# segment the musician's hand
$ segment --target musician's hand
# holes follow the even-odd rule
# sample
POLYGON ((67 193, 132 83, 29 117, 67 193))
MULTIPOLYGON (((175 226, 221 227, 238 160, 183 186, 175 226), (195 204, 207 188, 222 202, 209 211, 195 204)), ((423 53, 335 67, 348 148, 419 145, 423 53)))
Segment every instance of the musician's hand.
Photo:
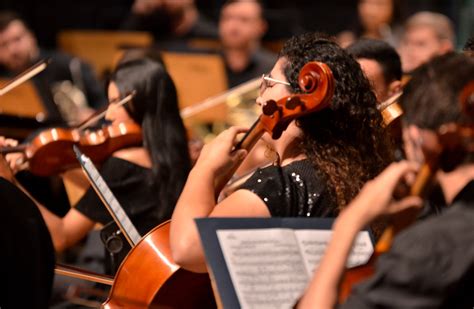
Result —
POLYGON ((406 161, 393 163, 374 179, 366 183, 357 197, 353 200, 349 206, 352 210, 360 216, 364 221, 362 225, 370 223, 379 216, 388 215, 403 211, 408 208, 422 206, 422 200, 418 197, 411 196, 396 200, 393 198, 393 194, 402 179, 413 179, 414 173, 418 168, 417 164, 406 161))
MULTIPOLYGON (((6 179, 11 182, 14 182, 14 178, 12 170, 11 170, 7 161, 3 155, 4 154, 0 154, 0 177, 2 177, 6 179)), ((12 141, 7 141, 4 137, 0 137, 0 147, 4 147, 9 146, 10 142, 12 141)))
POLYGON ((211 142, 204 146, 196 163, 196 167, 205 170, 212 172, 215 176, 229 172, 234 166, 242 161, 247 156, 247 151, 242 149, 235 151, 231 151, 237 142, 236 136, 240 133, 245 133, 247 129, 239 127, 231 127, 220 134, 211 142))
MULTIPOLYGON (((15 173, 26 168, 28 163, 27 162, 25 154, 22 152, 17 152, 13 153, 5 154, 5 158, 9 165, 11 170, 15 173)), ((6 138, 2 136, 0 136, 0 147, 14 147, 18 145, 18 141, 13 139, 6 138)))

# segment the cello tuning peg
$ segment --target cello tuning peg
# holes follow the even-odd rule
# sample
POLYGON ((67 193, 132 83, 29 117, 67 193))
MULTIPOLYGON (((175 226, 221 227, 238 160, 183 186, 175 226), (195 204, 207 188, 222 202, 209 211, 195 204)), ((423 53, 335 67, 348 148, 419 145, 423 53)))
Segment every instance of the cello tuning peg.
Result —
POLYGON ((301 99, 297 96, 292 97, 288 98, 285 104, 285 107, 288 109, 293 110, 297 107, 302 105, 301 99))
POLYGON ((264 106, 263 105, 262 111, 264 115, 269 116, 273 115, 277 110, 278 112, 278 107, 276 101, 272 100, 268 100, 264 106))

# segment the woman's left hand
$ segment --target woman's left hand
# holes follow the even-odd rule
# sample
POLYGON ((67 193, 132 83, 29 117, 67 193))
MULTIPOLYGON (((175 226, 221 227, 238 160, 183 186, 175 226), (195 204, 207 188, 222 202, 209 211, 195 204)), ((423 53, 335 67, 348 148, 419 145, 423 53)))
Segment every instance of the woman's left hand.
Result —
POLYGON ((236 136, 241 133, 245 133, 247 129, 240 127, 231 127, 220 134, 211 142, 204 146, 194 168, 197 168, 211 172, 215 176, 217 176, 228 173, 247 156, 247 151, 243 149, 232 151, 234 146, 237 144, 236 136))

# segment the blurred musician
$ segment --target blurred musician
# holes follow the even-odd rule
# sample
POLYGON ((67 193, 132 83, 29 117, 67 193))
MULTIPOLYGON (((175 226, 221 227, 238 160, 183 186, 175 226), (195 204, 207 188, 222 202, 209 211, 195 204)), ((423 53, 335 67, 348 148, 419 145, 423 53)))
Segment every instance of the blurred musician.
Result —
POLYGON ((77 58, 55 51, 48 51, 40 48, 32 31, 27 25, 17 14, 4 10, 0 15, 0 78, 10 78, 20 73, 41 59, 51 59, 50 63, 46 70, 32 79, 41 97, 46 110, 49 117, 62 119, 70 123, 77 123, 89 116, 91 112, 90 108, 98 108, 105 105, 106 99, 100 83, 96 79, 90 67, 77 58))
MULTIPOLYGON (((109 105, 106 116, 113 124, 131 122, 138 124, 142 128, 143 142, 142 146, 123 149, 116 152, 102 164, 100 170, 101 174, 141 235, 146 234, 153 227, 170 218, 174 206, 183 186, 190 167, 190 162, 185 129, 179 114, 176 91, 173 82, 161 62, 139 53, 126 54, 115 70, 108 85, 109 105), (133 91, 137 92, 131 102, 123 106, 116 106, 117 102, 133 91)), ((38 205, 48 227, 56 250, 61 251, 79 242, 98 223, 105 225, 113 221, 111 216, 93 189, 89 188, 74 208, 70 209, 64 217, 59 217, 41 205, 38 205)), ((124 240, 122 249, 114 253, 110 272, 114 272, 129 249, 128 245, 124 240)), ((116 234, 118 227, 112 227, 109 235, 116 234)))
MULTIPOLYGON (((401 178, 415 171, 420 166, 416 162, 421 158, 428 160, 432 154, 440 151, 439 138, 435 132, 444 124, 453 123, 467 125, 472 129, 473 119, 462 112, 459 100, 459 95, 464 86, 474 81, 474 61, 462 55, 450 54, 434 59, 415 72, 402 97, 405 114, 405 141, 408 157, 412 162, 401 162, 392 165, 374 180, 367 184, 336 221, 331 242, 311 284, 299 304, 299 308, 468 308, 472 306, 474 291, 474 249, 472 245, 474 238, 472 226, 474 219, 474 164, 472 160, 472 134, 467 140, 471 147, 470 152, 450 152, 456 156, 441 156, 440 170, 436 175, 446 197, 448 208, 442 215, 427 219, 409 228, 396 237, 391 250, 379 258, 374 276, 353 289, 352 294, 344 304, 336 306, 338 287, 353 240, 358 231, 377 217, 392 214, 413 206, 421 206, 420 198, 410 197, 395 202, 392 194, 401 178)), ((471 95, 470 107, 473 104, 471 95)))

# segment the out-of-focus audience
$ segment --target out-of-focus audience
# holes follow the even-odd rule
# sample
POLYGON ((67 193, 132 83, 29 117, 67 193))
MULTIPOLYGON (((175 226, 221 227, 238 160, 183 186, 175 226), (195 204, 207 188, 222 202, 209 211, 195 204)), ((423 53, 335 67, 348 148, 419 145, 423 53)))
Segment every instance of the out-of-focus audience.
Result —
POLYGON ((455 44, 455 35, 453 25, 449 18, 441 14, 432 12, 419 12, 409 18, 405 23, 404 30, 400 44, 399 51, 401 58, 403 72, 408 73, 437 56, 442 55, 454 50, 455 44))

